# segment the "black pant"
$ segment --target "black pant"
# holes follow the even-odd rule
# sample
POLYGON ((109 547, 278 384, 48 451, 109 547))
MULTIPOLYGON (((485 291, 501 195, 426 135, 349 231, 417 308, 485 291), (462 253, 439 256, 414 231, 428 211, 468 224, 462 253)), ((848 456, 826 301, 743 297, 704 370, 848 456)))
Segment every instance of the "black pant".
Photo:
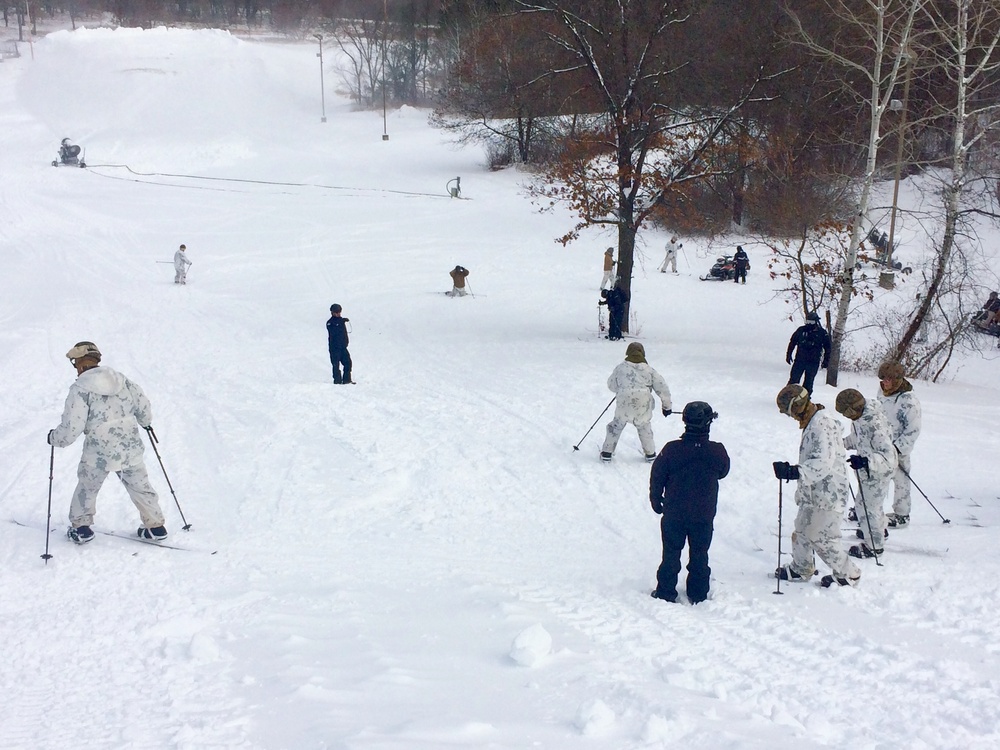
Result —
POLYGON ((611 340, 618 340, 623 338, 621 326, 624 310, 620 308, 609 308, 609 333, 608 338, 611 340))
POLYGON ((346 347, 335 349, 330 349, 330 357, 332 368, 333 379, 335 384, 351 383, 351 374, 352 362, 348 351, 346 347), (343 375, 341 375, 341 365, 343 365, 343 375))
POLYGON ((675 600, 678 577, 681 567, 681 554, 686 541, 689 549, 688 575, 686 582, 686 592, 690 603, 696 603, 706 600, 710 585, 710 572, 708 553, 713 534, 713 521, 690 521, 680 518, 668 517, 664 515, 661 519, 661 535, 663 550, 662 561, 657 572, 657 590, 664 599, 675 600))
POLYGON ((803 386, 811 396, 813 390, 814 380, 819 368, 819 359, 815 360, 797 357, 793 362, 788 384, 798 384, 800 379, 804 376, 803 386))
POLYGON ((734 279, 734 283, 740 283, 741 279, 743 284, 747 283, 746 282, 746 277, 747 269, 744 267, 736 266, 735 271, 734 279))

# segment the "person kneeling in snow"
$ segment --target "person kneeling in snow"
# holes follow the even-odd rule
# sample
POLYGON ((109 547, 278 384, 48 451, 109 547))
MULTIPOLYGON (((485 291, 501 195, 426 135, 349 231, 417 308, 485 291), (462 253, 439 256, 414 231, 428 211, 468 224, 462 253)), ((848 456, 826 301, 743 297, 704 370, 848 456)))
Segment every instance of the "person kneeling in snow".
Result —
POLYGON ((56 447, 68 447, 82 434, 86 435, 78 471, 78 484, 72 498, 69 517, 71 524, 66 535, 78 544, 90 542, 95 534, 91 528, 96 510, 97 495, 108 474, 115 471, 139 512, 142 524, 137 533, 140 538, 161 541, 168 537, 157 494, 150 484, 143 460, 144 449, 137 426, 151 431, 151 404, 140 387, 113 369, 100 366, 101 353, 93 342, 82 341, 76 344, 66 355, 77 370, 78 378, 70 388, 60 425, 48 433, 47 443, 56 447))
POLYGON ((632 342, 627 347, 625 360, 615 368, 607 382, 608 388, 616 393, 616 407, 614 419, 606 426, 606 438, 602 447, 600 457, 605 462, 611 461, 619 438, 626 424, 631 423, 635 425, 647 461, 652 462, 657 456, 650 422, 655 401, 651 393, 652 390, 660 397, 664 416, 671 414, 671 398, 669 389, 662 376, 647 363, 643 346, 637 342, 632 342))
POLYGON ((680 439, 667 443, 653 463, 651 471, 649 497, 653 511, 661 515, 662 561, 657 572, 657 586, 651 593, 652 597, 672 602, 677 600, 676 584, 681 567, 681 554, 686 541, 689 549, 688 575, 686 582, 686 595, 693 605, 707 599, 710 585, 709 551, 718 501, 719 480, 728 475, 731 461, 724 446, 708 439, 711 422, 718 416, 706 402, 695 401, 686 405, 682 413, 685 430, 680 439))
POLYGON ((862 574, 844 550, 841 540, 840 524, 845 509, 848 486, 846 470, 846 454, 840 427, 834 418, 826 414, 822 405, 811 403, 808 390, 798 384, 789 384, 777 394, 776 402, 780 411, 798 421, 803 432, 800 443, 798 466, 784 462, 773 462, 774 474, 780 480, 798 480, 795 499, 798 509, 792 535, 792 562, 777 569, 774 576, 780 579, 800 582, 809 580, 815 573, 814 552, 832 569, 832 574, 822 577, 821 584, 827 588, 835 582, 843 586, 857 582, 862 574))

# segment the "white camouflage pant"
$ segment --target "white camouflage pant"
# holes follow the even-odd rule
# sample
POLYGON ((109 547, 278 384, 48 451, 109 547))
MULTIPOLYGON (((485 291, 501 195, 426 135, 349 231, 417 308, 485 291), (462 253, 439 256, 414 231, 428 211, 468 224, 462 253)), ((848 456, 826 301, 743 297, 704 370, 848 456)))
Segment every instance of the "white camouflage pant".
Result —
POLYGON ((634 425, 637 431, 643 451, 647 455, 655 454, 656 450, 651 425, 651 421, 648 417, 644 420, 628 420, 616 414, 615 418, 606 427, 606 437, 601 451, 613 454, 621 434, 627 424, 631 421, 634 425))
POLYGON ((907 475, 911 470, 911 460, 909 455, 898 454, 898 466, 892 478, 894 486, 893 505, 893 513, 897 515, 909 516, 911 511, 911 482, 907 475))
MULTIPOLYGON (((124 468, 116 472, 126 489, 133 503, 139 511, 142 524, 149 529, 164 525, 164 517, 159 505, 157 494, 150 484, 145 466, 141 463, 131 467, 124 468)), ((97 494, 110 472, 82 463, 78 466, 78 484, 72 498, 69 519, 73 527, 92 525, 96 509, 97 494)))
POLYGON ((604 289, 606 285, 610 288, 613 283, 615 279, 614 271, 606 271, 603 276, 600 288, 604 289))
POLYGON ((668 267, 670 267, 673 273, 677 273, 677 269, 676 254, 672 255, 669 255, 665 258, 660 267, 658 271, 665 273, 668 267))
POLYGON ((809 505, 799 505, 792 535, 792 567, 798 573, 807 577, 815 571, 814 551, 830 568, 836 578, 857 578, 861 573, 848 556, 842 541, 841 528, 842 513, 835 510, 817 509, 809 505))
POLYGON ((884 546, 884 532, 886 521, 883 505, 888 492, 888 487, 891 476, 881 477, 867 477, 864 468, 858 472, 860 483, 860 492, 856 504, 856 514, 863 537, 864 542, 877 551, 881 551, 884 546))

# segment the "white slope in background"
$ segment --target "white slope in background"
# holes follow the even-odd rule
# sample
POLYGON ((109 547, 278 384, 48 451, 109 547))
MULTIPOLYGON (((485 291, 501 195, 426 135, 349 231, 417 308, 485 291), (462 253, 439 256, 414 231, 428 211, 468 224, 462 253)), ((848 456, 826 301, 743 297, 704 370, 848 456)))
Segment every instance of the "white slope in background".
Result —
MULTIPOLYGON (((611 398, 604 381, 625 350, 595 334, 602 252, 613 240, 595 233, 568 249, 553 242, 573 221, 565 213, 538 214, 519 190, 524 174, 486 172, 479 151, 454 149, 413 109, 392 110, 383 143, 381 113, 352 111, 328 69, 327 124, 320 124, 315 45, 246 43, 223 33, 155 29, 56 33, 35 44, 35 55, 0 64, 0 347, 4 390, 0 439, 0 747, 353 748, 784 748, 827 747, 992 748, 1000 742, 997 510, 995 361, 969 358, 951 384, 917 383, 926 422, 914 459, 914 476, 951 524, 915 495, 912 527, 891 535, 883 568, 865 560, 859 588, 825 592, 810 584, 774 592, 778 489, 770 461, 795 459, 799 431, 772 401, 787 377, 783 351, 794 325, 772 296, 759 249, 747 286, 698 282, 715 252, 688 238, 679 276, 656 274, 665 235, 647 232, 634 286, 634 307, 649 360, 668 379, 677 407, 706 399, 722 414, 712 434, 728 446, 734 469, 723 485, 712 553, 713 598, 696 608, 649 599, 660 552, 657 521, 646 501, 648 474, 634 432, 627 431, 611 466, 595 460, 605 418, 575 453, 572 448, 611 398), (146 453, 174 541, 218 554, 154 549, 104 536, 80 549, 61 538, 80 446, 55 452, 51 561, 42 564, 49 464, 46 431, 56 425, 73 372, 63 353, 80 338, 97 341, 108 364, 135 378, 152 399, 160 450, 192 532, 186 534, 153 453, 146 453), (332 386, 323 327, 332 301, 351 319, 356 387, 332 386), (63 136, 85 145, 88 170, 47 167, 63 136), (447 271, 457 263, 468 266, 475 298, 449 299, 447 271), (183 241, 193 262, 187 287, 175 287, 167 260, 183 241), (445 185, 458 175, 467 201, 448 199, 445 185), (197 179, 167 175, 236 178, 282 184, 197 179)), ((97 527, 126 533, 137 525, 136 513, 113 477, 100 497, 97 527)), ((658 445, 680 434, 679 419, 655 418, 658 445)), ((840 384, 874 394, 875 378, 847 374, 840 384)), ((785 491, 785 545, 794 513, 791 484, 785 491)), ((836 391, 823 385, 816 396, 831 409, 836 391)))

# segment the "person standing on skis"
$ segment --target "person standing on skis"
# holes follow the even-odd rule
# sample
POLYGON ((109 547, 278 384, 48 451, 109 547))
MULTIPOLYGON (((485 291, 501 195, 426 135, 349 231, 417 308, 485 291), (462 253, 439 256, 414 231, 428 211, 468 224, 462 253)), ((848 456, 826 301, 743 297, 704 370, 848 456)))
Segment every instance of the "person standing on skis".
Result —
POLYGON ((651 420, 655 402, 652 392, 661 398, 663 416, 671 414, 671 396, 668 386, 660 374, 647 363, 643 345, 633 341, 627 346, 625 360, 615 368, 607 382, 608 388, 615 393, 616 408, 614 419, 606 426, 606 436, 600 455, 601 461, 610 462, 625 424, 631 423, 635 426, 647 462, 651 462, 657 457, 651 425, 651 420))
POLYGON ((898 455, 898 465, 893 477, 894 491, 892 512, 887 515, 887 525, 891 528, 904 527, 909 524, 911 505, 910 481, 911 465, 911 454, 921 430, 921 406, 919 400, 913 392, 913 386, 905 379, 903 365, 893 362, 884 362, 878 370, 881 391, 879 401, 888 420, 894 445, 898 455))
POLYGON ((858 534, 862 541, 860 545, 851 546, 847 552, 853 557, 868 558, 883 554, 885 524, 884 503, 890 481, 897 467, 897 454, 893 445, 888 421, 878 402, 866 399, 857 389, 845 389, 837 395, 835 407, 838 412, 852 421, 851 431, 844 441, 845 449, 857 451, 847 461, 858 476, 860 490, 856 505, 856 516, 860 527, 858 534))
POLYGON ((181 244, 175 253, 173 262, 175 269, 175 284, 186 284, 186 276, 187 266, 193 265, 186 255, 186 245, 181 244))
POLYGON ((449 273, 453 282, 453 289, 447 293, 449 296, 456 297, 466 296, 467 292, 466 287, 466 279, 469 275, 469 271, 460 265, 456 265, 456 267, 449 273))
POLYGON ((677 584, 683 547, 687 542, 689 555, 686 595, 691 604, 696 604, 707 599, 710 585, 709 549, 713 534, 713 524, 718 502, 719 481, 729 473, 730 460, 724 445, 708 440, 711 422, 718 416, 706 402, 697 401, 686 404, 682 413, 684 432, 679 440, 668 442, 654 461, 650 473, 649 498, 653 511, 661 516, 662 560, 657 572, 657 586, 651 593, 652 597, 671 602, 677 601, 677 584))
POLYGON ((832 569, 832 575, 823 576, 821 584, 828 588, 835 582, 842 586, 851 585, 860 579, 860 571, 848 555, 842 544, 840 526, 848 496, 847 460, 840 426, 834 418, 826 414, 823 405, 811 403, 809 393, 802 385, 788 384, 777 394, 776 403, 780 411, 797 421, 802 431, 798 465, 791 465, 787 462, 773 462, 774 474, 781 481, 797 480, 795 502, 798 507, 792 535, 792 562, 777 569, 774 574, 778 579, 799 582, 807 581, 816 573, 814 552, 832 569))
POLYGON ((660 273, 666 273, 668 266, 673 274, 677 274, 677 250, 684 245, 678 243, 678 237, 672 236, 666 245, 665 250, 665 257, 659 269, 660 273))
POLYGON ((108 474, 115 471, 139 512, 142 525, 136 533, 141 538, 160 542, 168 537, 157 494, 150 484, 143 460, 144 447, 137 428, 151 429, 151 406, 142 389, 126 377, 111 368, 100 366, 101 353, 93 342, 81 341, 66 354, 79 375, 69 390, 60 426, 48 432, 47 442, 54 447, 68 447, 82 434, 86 435, 77 475, 79 480, 70 505, 68 537, 78 544, 88 543, 94 536, 92 526, 96 510, 97 495, 108 474))

